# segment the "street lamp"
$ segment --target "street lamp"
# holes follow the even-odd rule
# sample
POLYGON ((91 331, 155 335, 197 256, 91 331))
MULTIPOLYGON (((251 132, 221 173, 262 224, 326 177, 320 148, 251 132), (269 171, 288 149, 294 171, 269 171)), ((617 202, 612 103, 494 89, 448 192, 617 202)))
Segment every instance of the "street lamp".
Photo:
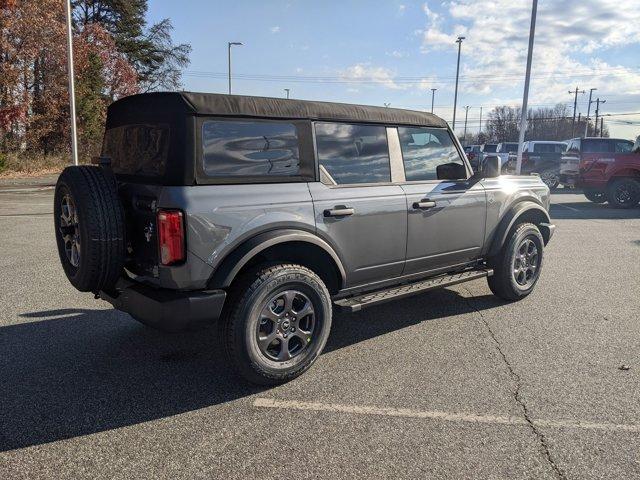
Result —
POLYGON ((457 106, 458 85, 459 75, 460 58, 461 54, 461 46, 462 42, 466 37, 462 36, 458 36, 456 42, 458 45, 458 53, 457 62, 456 79, 455 86, 454 103, 452 129, 455 133, 456 110, 457 106))
POLYGON ((241 42, 228 42, 228 93, 231 94, 232 92, 231 71, 231 47, 234 46, 241 46, 244 44, 241 42))
POLYGON ((435 90, 436 92, 437 88, 431 88, 432 94, 431 111, 432 114, 434 110, 434 102, 435 90))

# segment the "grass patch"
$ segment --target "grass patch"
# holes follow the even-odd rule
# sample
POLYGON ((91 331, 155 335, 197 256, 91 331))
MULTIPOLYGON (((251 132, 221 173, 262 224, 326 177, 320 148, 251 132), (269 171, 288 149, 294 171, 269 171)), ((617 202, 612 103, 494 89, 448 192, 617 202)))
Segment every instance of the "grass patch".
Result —
POLYGON ((25 153, 16 154, 12 153, 0 153, 0 177, 10 178, 35 176, 60 173, 64 167, 70 164, 71 160, 70 155, 37 155, 25 153))

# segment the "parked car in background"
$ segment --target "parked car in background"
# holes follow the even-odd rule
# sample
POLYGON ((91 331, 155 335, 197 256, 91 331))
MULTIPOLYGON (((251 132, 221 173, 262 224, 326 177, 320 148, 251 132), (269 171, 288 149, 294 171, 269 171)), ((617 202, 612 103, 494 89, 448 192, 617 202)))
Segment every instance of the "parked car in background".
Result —
MULTIPOLYGON (((587 199, 596 203, 608 202, 612 206, 616 208, 630 208, 636 206, 640 201, 640 151, 634 148, 634 142, 625 139, 590 137, 586 138, 575 138, 569 141, 568 147, 562 158, 560 170, 560 181, 565 184, 582 188, 587 199)), ((636 139, 636 144, 640 144, 636 139)))
POLYGON ((481 155, 481 145, 471 145, 466 147, 465 148, 465 152, 470 164, 474 171, 478 171, 480 157, 481 155))
POLYGON ((517 154, 518 146, 517 142, 506 142, 502 143, 498 143, 495 154, 499 158, 501 163, 501 167, 504 167, 507 162, 508 162, 510 154, 517 154))
MULTIPOLYGON (((562 183, 560 177, 560 165, 563 153, 567 147, 566 142, 548 141, 528 141, 523 143, 523 150, 521 170, 521 174, 526 175, 533 173, 539 174, 544 183, 551 189, 555 189, 562 183)), ((510 154, 508 164, 505 170, 508 172, 515 172, 516 168, 517 152, 510 154)))

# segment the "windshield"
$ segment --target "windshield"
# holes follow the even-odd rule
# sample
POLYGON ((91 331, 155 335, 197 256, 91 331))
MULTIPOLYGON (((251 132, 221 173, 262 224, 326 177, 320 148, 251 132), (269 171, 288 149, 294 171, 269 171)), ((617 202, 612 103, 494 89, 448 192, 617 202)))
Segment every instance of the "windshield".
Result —
POLYGON ((497 144, 485 144, 482 152, 495 153, 497 149, 497 144))
POLYGON ((516 143, 504 143, 506 144, 502 144, 502 152, 507 152, 511 153, 513 152, 517 152, 518 148, 518 144, 516 143))

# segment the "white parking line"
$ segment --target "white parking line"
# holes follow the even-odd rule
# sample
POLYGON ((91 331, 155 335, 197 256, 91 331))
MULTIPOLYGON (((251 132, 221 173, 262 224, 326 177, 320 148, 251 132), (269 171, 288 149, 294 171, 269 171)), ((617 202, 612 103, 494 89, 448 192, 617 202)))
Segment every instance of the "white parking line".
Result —
POLYGON ((562 207, 566 208, 575 212, 579 212, 582 211, 573 207, 571 207, 561 203, 555 203, 554 205, 562 206, 562 207))
MULTIPOLYGON (((253 407, 338 413, 345 414, 383 416, 437 420, 453 422, 474 423, 521 426, 529 424, 526 420, 520 417, 485 415, 468 414, 437 411, 387 407, 364 406, 283 400, 264 398, 256 398, 253 403, 253 407)), ((553 420, 537 419, 532 421, 536 426, 545 427, 619 431, 640 433, 640 425, 630 424, 618 424, 568 420, 553 420)))

